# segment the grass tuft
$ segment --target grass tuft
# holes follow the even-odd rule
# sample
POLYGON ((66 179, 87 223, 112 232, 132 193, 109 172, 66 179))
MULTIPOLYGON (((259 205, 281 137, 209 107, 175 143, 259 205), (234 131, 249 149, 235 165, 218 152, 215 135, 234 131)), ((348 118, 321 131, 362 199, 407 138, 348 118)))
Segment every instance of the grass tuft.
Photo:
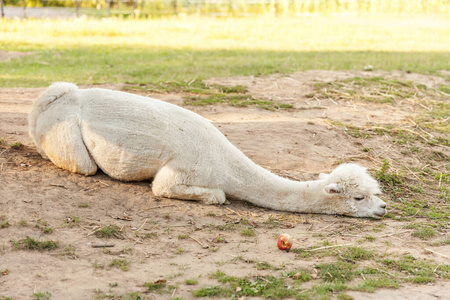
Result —
POLYGON ((7 215, 0 215, 0 228, 6 228, 10 226, 10 224, 6 216, 7 215))
POLYGON ((399 283, 398 282, 395 278, 389 277, 379 277, 375 278, 368 278, 356 287, 352 289, 359 291, 373 293, 376 289, 381 288, 390 288, 395 289, 399 287, 399 283))
POLYGON ((21 142, 17 142, 12 144, 9 146, 13 149, 18 150, 23 150, 24 146, 21 142))
POLYGON ((428 240, 436 236, 436 232, 433 228, 424 226, 417 229, 412 232, 412 236, 414 236, 424 240, 428 240))
POLYGON ((111 267, 119 268, 120 269, 123 271, 128 271, 129 269, 129 262, 127 260, 123 259, 115 259, 115 257, 109 265, 111 267))
POLYGON ((198 284, 198 280, 192 279, 186 279, 185 281, 186 285, 196 285, 198 284))
POLYGON ((360 260, 367 260, 373 258, 374 256, 373 252, 365 249, 361 247, 347 247, 342 249, 341 249, 340 253, 341 252, 339 256, 347 260, 357 261, 360 260))
POLYGON ((100 238, 111 238, 116 237, 114 238, 119 238, 123 237, 121 235, 120 229, 118 226, 114 225, 109 225, 101 228, 95 232, 95 235, 100 238))
POLYGON ((28 238, 17 241, 13 241, 14 246, 18 249, 23 250, 28 250, 45 251, 43 250, 51 251, 56 249, 59 247, 59 243, 50 240, 48 241, 37 241, 33 238, 27 237, 28 238))
POLYGON ((241 232, 241 235, 247 237, 254 237, 256 236, 256 232, 253 227, 249 227, 245 229, 244 228, 241 232))

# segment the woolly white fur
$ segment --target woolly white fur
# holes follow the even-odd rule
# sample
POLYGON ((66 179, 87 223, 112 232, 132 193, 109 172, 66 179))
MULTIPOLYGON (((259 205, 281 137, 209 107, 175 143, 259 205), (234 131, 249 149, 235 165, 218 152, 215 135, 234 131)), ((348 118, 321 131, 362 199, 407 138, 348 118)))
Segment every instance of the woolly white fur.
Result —
POLYGON ((184 108, 154 99, 121 92, 102 89, 80 89, 72 83, 57 82, 50 86, 35 102, 29 114, 29 132, 40 154, 61 168, 85 175, 95 174, 98 167, 113 178, 126 181, 144 180, 153 178, 152 189, 155 196, 201 201, 208 204, 223 204, 227 197, 245 200, 260 206, 283 211, 338 214, 362 217, 382 217, 386 212, 386 204, 376 196, 380 191, 377 183, 364 168, 355 164, 342 164, 330 174, 321 174, 318 181, 297 182, 280 177, 255 164, 227 140, 225 136, 203 117, 184 108))

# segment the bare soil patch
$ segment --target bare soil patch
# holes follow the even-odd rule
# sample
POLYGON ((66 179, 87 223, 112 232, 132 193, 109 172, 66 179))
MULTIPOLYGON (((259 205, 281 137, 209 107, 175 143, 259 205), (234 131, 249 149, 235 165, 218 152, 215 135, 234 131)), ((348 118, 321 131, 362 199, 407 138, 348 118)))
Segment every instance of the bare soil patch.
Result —
MULTIPOLYGON (((152 195, 149 182, 125 183, 114 180, 100 172, 94 176, 84 177, 59 169, 38 154, 27 133, 27 114, 33 101, 45 88, 4 88, 0 91, 0 220, 5 226, 0 227, 0 298, 29 299, 35 294, 51 293, 51 299, 132 299, 131 292, 153 299, 193 298, 192 291, 220 284, 209 275, 220 271, 230 276, 253 278, 268 275, 286 278, 285 284, 306 295, 315 284, 326 284, 318 273, 317 265, 334 261, 340 255, 338 246, 327 252, 315 251, 309 256, 301 251, 282 252, 276 248, 276 237, 281 233, 290 233, 296 240, 294 248, 308 249, 348 244, 377 252, 377 259, 347 262, 359 267, 376 266, 377 260, 396 259, 408 254, 436 266, 436 275, 442 266, 450 264, 449 217, 444 215, 437 220, 421 214, 427 207, 409 214, 402 207, 414 199, 447 209, 449 199, 439 197, 439 187, 448 186, 444 171, 449 162, 449 146, 444 143, 432 145, 433 137, 450 138, 447 132, 434 132, 427 128, 414 128, 414 120, 422 116, 426 103, 400 98, 391 103, 366 102, 322 97, 325 93, 317 83, 332 82, 359 77, 380 77, 414 83, 438 91, 441 86, 450 83, 441 77, 399 73, 367 73, 311 71, 287 75, 209 79, 206 83, 232 86, 243 85, 254 98, 292 104, 292 109, 270 111, 253 107, 236 107, 221 105, 188 107, 207 118, 250 158, 260 165, 280 175, 299 180, 314 180, 322 172, 330 172, 341 162, 357 162, 375 172, 381 168, 384 158, 388 158, 394 173, 399 172, 410 185, 421 186, 423 193, 387 189, 383 196, 388 202, 391 215, 381 221, 337 216, 283 213, 252 206, 242 201, 235 201, 223 206, 208 206, 193 202, 157 198, 152 195), (59 243, 56 250, 28 250, 21 247, 27 237, 41 242, 52 241, 59 243), (441 174, 433 183, 420 179, 417 170, 430 160, 441 174), (442 226, 434 228, 435 234, 426 240, 415 234, 418 224, 439 222, 442 226), (284 274, 301 269, 313 276, 310 281, 298 285, 284 274), (381 125, 391 126, 380 134, 368 137, 363 134, 381 125), (408 133, 417 139, 399 142, 398 128, 408 133), (107 229, 116 229, 109 238, 97 233, 107 229), (252 230, 255 235, 247 235, 243 230, 252 230)), ((424 284, 402 281, 398 289, 380 289, 373 293, 347 290, 346 295, 359 299, 450 299, 450 281, 437 275, 436 279, 424 284)), ((154 94, 141 91, 138 93, 182 105, 185 94, 154 94)), ((357 285, 366 280, 363 275, 346 284, 357 285)), ((123 85, 109 85, 105 87, 121 90, 123 85)), ((340 292, 335 290, 327 296, 336 297, 340 292)), ((444 116, 436 122, 447 122, 444 116)), ((403 272, 405 278, 412 274, 403 272)))
POLYGON ((10 51, 0 50, 0 62, 7 62, 13 59, 18 58, 29 55, 31 55, 34 53, 32 52, 28 52, 10 51))

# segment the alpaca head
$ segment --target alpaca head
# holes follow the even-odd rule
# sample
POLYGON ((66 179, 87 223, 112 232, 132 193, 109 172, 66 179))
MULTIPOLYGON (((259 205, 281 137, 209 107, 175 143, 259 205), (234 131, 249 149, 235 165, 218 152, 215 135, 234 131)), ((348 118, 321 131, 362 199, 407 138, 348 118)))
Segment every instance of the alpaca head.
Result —
POLYGON ((330 174, 320 174, 320 179, 325 181, 324 191, 328 199, 337 208, 335 213, 357 217, 365 217, 382 218, 386 213, 386 203, 375 195, 381 193, 377 181, 371 177, 366 168, 360 166, 356 164, 341 164, 330 174))

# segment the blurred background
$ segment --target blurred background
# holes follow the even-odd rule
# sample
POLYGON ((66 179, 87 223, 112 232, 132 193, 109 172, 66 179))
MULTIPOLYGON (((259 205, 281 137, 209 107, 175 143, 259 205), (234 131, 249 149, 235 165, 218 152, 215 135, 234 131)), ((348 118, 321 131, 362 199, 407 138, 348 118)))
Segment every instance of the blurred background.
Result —
POLYGON ((141 83, 176 82, 183 83, 215 77, 285 73, 315 69, 326 70, 397 70, 449 76, 440 71, 450 70, 450 0, 181 0, 131 0, 125 1, 87 0, 1 0, 3 5, 0 27, 0 86, 44 86, 56 80, 63 80, 89 84, 104 83, 141 83))
POLYGON ((49 16, 70 16, 71 14, 93 16, 152 17, 185 14, 199 14, 211 16, 247 16, 264 15, 299 16, 323 14, 331 15, 338 14, 438 14, 449 15, 449 1, 445 0, 394 0, 390 1, 384 0, 2 0, 6 8, 6 16, 19 16, 21 12, 23 17, 30 16, 36 17, 49 16), (53 8, 72 8, 62 10, 53 8))

